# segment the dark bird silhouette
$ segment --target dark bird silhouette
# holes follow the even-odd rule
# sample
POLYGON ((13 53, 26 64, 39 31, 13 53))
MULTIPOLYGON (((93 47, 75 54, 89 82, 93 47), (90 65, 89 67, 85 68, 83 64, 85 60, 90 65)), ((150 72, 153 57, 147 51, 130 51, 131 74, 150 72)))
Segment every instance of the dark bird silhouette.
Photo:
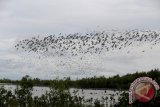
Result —
MULTIPOLYGON (((130 30, 132 31, 127 31, 119 32, 121 31, 105 32, 106 31, 100 32, 95 32, 87 33, 83 35, 79 33, 64 35, 60 33, 57 36, 53 35, 48 36, 44 37, 43 38, 39 36, 30 38, 31 39, 25 39, 18 42, 15 46, 15 48, 19 51, 33 52, 38 53, 43 53, 41 54, 48 53, 52 53, 53 56, 62 56, 66 55, 77 56, 80 54, 100 54, 103 52, 107 52, 115 50, 121 50, 128 47, 140 46, 144 44, 145 43, 150 43, 151 47, 152 47, 160 43, 160 33, 159 33, 155 31, 146 31, 130 30)), ((128 54, 131 53, 131 49, 127 51, 128 54)), ((145 50, 141 51, 144 52, 145 52, 145 50)), ((81 61, 83 59, 82 57, 81 61)))

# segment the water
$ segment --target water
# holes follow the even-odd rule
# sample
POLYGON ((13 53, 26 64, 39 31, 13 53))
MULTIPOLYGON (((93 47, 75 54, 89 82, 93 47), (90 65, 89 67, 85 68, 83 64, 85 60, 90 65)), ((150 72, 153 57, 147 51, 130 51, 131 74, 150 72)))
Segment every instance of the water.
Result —
MULTIPOLYGON (((102 89, 104 90, 94 89, 82 89, 70 88, 69 90, 72 96, 76 95, 77 96, 84 97, 85 100, 93 98, 92 99, 94 102, 97 99, 101 101, 102 101, 102 97, 103 98, 105 99, 107 96, 108 100, 106 101, 111 102, 110 98, 113 97, 115 100, 114 99, 115 103, 118 102, 118 99, 120 95, 123 92, 121 91, 108 90, 102 89)), ((40 97, 42 94, 46 94, 45 93, 50 91, 50 88, 48 87, 34 86, 33 89, 32 93, 34 98, 34 96, 36 96, 40 97)), ((0 84, 0 88, 2 86, 4 86, 5 89, 10 90, 14 93, 14 88, 15 90, 17 86, 16 85, 6 84, 0 84)))

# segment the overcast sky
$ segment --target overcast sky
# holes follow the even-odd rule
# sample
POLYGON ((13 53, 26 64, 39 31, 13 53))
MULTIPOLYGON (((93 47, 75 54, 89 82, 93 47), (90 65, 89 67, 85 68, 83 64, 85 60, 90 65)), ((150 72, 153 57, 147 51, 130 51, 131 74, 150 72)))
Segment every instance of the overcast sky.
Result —
MULTIPOLYGON (((42 61, 37 60, 33 58, 30 60, 26 59, 18 53, 13 49, 15 43, 19 38, 23 38, 29 36, 34 36, 39 35, 46 36, 52 34, 56 34, 61 33, 65 34, 79 32, 83 33, 90 32, 96 30, 100 31, 104 30, 113 29, 151 29, 155 30, 160 29, 160 7, 159 9, 160 1, 158 0, 0 0, 0 74, 1 78, 18 79, 27 74, 32 75, 30 76, 46 79, 51 79, 57 77, 70 76, 74 78, 79 78, 88 76, 101 75, 109 76, 118 74, 123 75, 129 72, 135 72, 138 70, 148 70, 159 67, 160 62, 156 59, 160 56, 156 53, 160 51, 158 47, 151 51, 148 51, 148 53, 142 54, 140 53, 127 55, 121 54, 110 55, 110 57, 98 56, 93 56, 89 59, 86 59, 90 62, 86 64, 84 62, 80 62, 75 58, 70 61, 71 67, 67 69, 62 67, 60 62, 55 63, 56 59, 52 60, 46 59, 42 61), (81 64, 81 69, 77 68, 81 64), (85 71, 86 73, 81 72, 85 71)), ((62 59, 62 61, 66 62, 66 59, 62 59)))

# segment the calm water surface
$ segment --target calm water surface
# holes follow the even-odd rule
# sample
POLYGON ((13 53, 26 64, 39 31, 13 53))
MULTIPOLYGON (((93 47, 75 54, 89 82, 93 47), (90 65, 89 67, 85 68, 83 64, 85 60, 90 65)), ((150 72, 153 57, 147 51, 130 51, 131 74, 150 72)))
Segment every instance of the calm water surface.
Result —
MULTIPOLYGON (((109 101, 111 96, 115 99, 115 102, 118 102, 118 99, 119 95, 123 92, 121 91, 108 90, 102 89, 104 90, 92 89, 82 89, 70 88, 69 90, 72 96, 76 95, 82 97, 84 97, 84 99, 88 99, 92 98, 93 100, 98 99, 98 100, 102 100, 102 98, 104 98, 108 97, 108 101, 109 101)), ((48 87, 34 86, 33 89, 32 93, 34 97, 35 96, 39 96, 39 98, 42 94, 46 94, 45 93, 50 91, 50 88, 48 87)), ((0 87, 4 86, 5 89, 10 90, 14 93, 14 88, 15 90, 17 86, 16 85, 6 84, 0 84, 0 87)))

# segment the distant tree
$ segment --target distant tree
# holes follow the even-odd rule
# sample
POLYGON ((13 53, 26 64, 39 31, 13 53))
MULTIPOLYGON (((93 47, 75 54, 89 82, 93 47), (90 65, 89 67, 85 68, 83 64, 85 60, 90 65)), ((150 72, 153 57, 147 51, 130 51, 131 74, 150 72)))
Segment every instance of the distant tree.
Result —
POLYGON ((25 107, 26 107, 27 103, 29 105, 31 105, 32 101, 32 93, 33 87, 32 78, 29 76, 27 75, 23 77, 20 82, 20 87, 17 86, 17 89, 15 91, 16 96, 18 103, 19 101, 20 106, 25 107))

